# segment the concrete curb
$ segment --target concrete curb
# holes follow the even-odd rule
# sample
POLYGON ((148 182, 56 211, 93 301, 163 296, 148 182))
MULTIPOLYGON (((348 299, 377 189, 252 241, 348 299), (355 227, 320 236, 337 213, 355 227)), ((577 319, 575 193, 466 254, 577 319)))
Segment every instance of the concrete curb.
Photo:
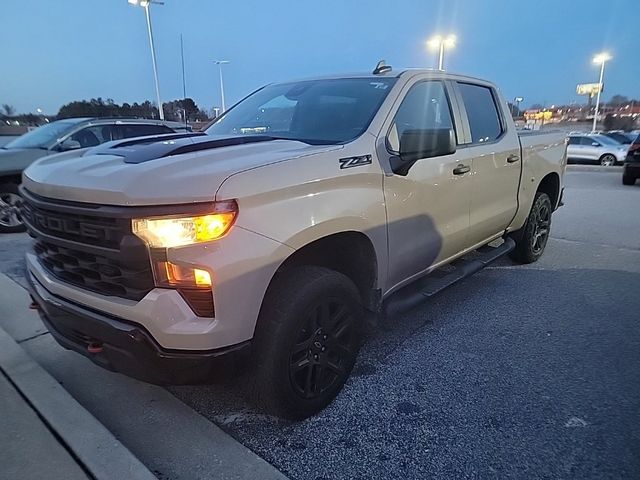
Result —
POLYGON ((52 377, 29 357, 26 352, 0 327, 0 368, 11 381, 15 387, 31 404, 34 409, 96 480, 110 480, 116 478, 131 480, 150 480, 156 478, 141 462, 96 419, 86 410, 52 377))

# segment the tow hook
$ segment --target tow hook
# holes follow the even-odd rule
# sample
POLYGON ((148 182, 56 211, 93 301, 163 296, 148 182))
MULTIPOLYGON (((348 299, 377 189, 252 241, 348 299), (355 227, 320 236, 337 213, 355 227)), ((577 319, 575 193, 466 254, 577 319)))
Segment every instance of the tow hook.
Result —
POLYGON ((103 352, 103 346, 101 343, 91 342, 87 347, 87 351, 92 354, 98 354, 103 352))

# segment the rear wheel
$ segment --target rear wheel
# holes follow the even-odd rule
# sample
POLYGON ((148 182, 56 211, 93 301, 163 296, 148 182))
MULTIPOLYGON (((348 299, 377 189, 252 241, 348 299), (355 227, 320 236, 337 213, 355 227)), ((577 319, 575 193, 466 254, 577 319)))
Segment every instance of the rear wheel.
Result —
POLYGON ((600 164, 603 166, 612 166, 616 164, 616 158, 614 155, 610 154, 606 154, 601 157, 600 158, 600 164))
POLYGON ((551 223, 552 207, 549 196, 545 193, 541 192, 537 192, 527 221, 523 229, 513 235, 513 237, 516 242, 516 248, 512 251, 510 255, 512 259, 520 263, 532 263, 538 260, 543 253, 549 237, 551 223))
POLYGON ((636 177, 628 175, 624 175, 623 173, 622 181, 623 185, 634 185, 636 180, 636 177))
POLYGON ((255 335, 254 368, 251 394, 260 409, 285 418, 302 419, 317 413, 331 402, 341 390, 353 367, 361 344, 363 311, 358 290, 351 280, 340 273, 322 267, 304 266, 277 275, 267 293, 261 310, 255 335))
POLYGON ((22 221, 19 210, 22 200, 18 192, 18 185, 11 183, 4 184, 0 184, 0 233, 12 233, 25 231, 25 227, 22 221))

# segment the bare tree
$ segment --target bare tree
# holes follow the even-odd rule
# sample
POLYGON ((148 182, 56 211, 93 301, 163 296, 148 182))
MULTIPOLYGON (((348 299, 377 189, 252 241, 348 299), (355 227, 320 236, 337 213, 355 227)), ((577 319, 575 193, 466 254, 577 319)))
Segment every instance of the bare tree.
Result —
POLYGON ((14 115, 15 113, 15 108, 11 105, 7 104, 3 104, 2 107, 3 110, 6 116, 10 117, 14 115))

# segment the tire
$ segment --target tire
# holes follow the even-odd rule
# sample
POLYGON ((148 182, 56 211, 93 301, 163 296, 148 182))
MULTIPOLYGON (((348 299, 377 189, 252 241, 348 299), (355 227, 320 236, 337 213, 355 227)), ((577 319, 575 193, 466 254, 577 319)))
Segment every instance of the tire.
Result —
POLYGON ((514 261, 525 264, 532 263, 538 260, 543 253, 547 243, 551 226, 552 206, 549 196, 545 193, 541 192, 537 192, 534 198, 533 204, 525 226, 519 231, 512 236, 516 242, 516 247, 509 255, 514 261))
POLYGON ((599 162, 600 160, 600 165, 605 166, 615 166, 617 162, 617 160, 615 156, 611 154, 605 154, 600 157, 599 162))
POLYGON ((626 175, 623 174, 622 179, 623 186, 624 185, 634 185, 636 180, 636 178, 632 176, 626 175))
POLYGON ((17 209, 21 202, 17 184, 11 183, 6 183, 4 184, 0 184, 0 233, 11 233, 22 232, 26 230, 19 213, 17 209))
POLYGON ((254 351, 252 379, 249 391, 250 399, 264 412, 286 418, 297 420, 306 418, 318 412, 328 405, 340 392, 352 369, 362 342, 364 312, 358 291, 353 282, 343 274, 321 267, 303 266, 276 275, 265 296, 254 337, 254 351))

